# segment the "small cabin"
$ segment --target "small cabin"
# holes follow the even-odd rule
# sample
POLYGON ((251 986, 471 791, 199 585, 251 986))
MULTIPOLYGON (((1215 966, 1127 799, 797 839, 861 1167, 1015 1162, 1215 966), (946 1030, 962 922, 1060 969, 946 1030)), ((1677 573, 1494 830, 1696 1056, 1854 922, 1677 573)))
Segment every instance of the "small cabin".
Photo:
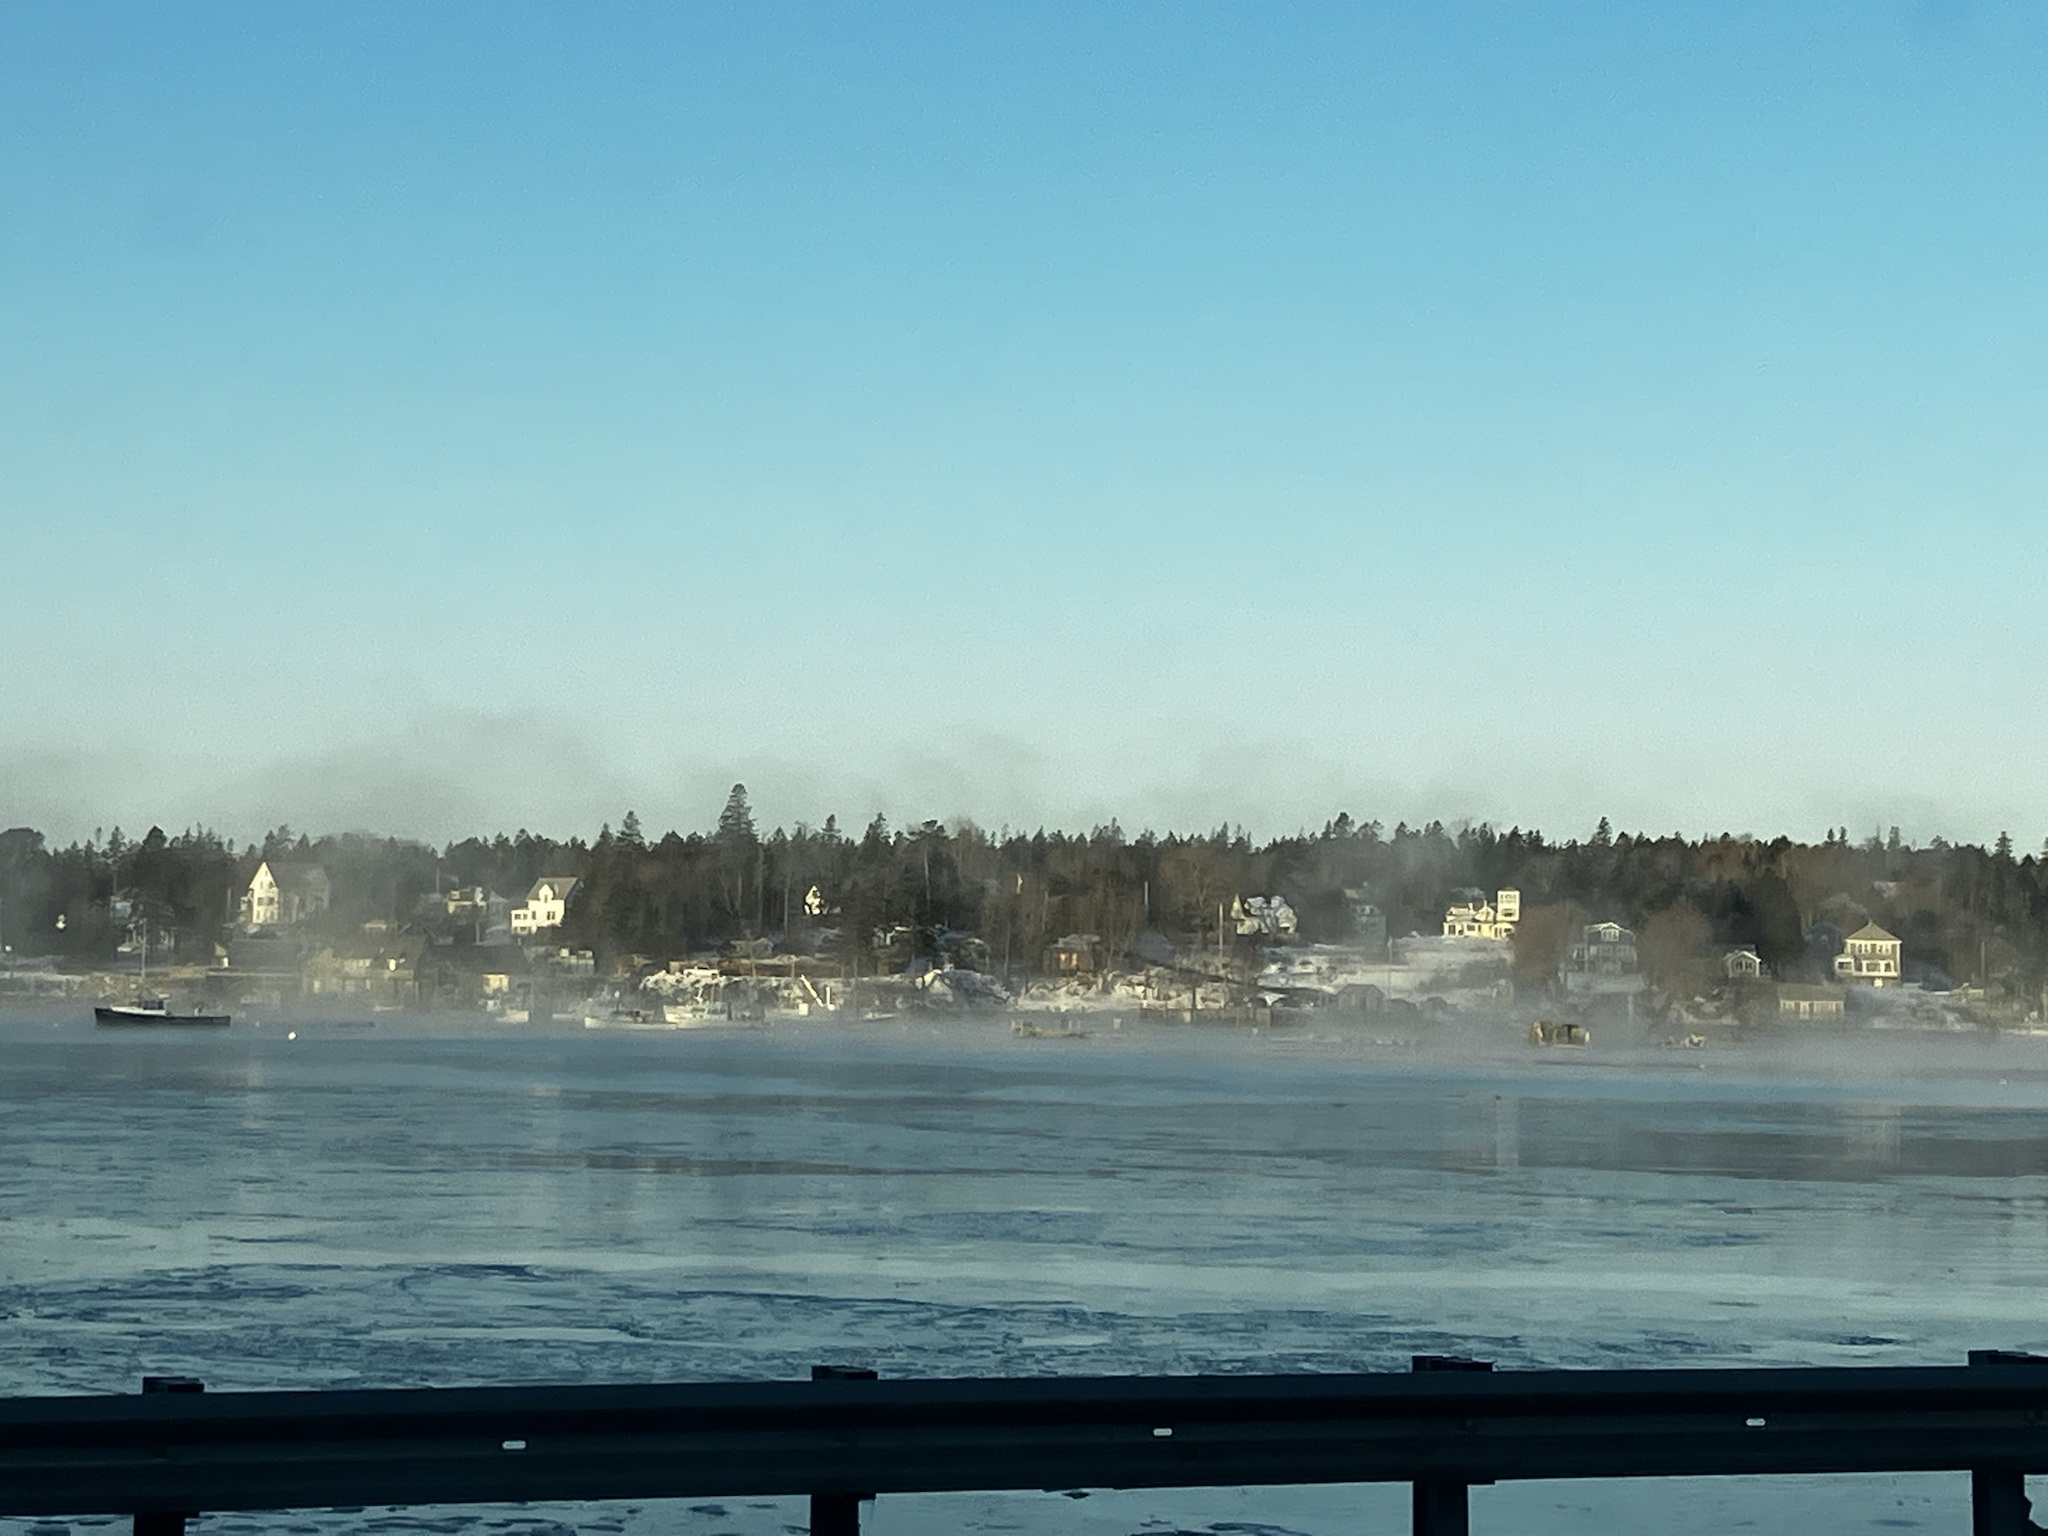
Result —
POLYGON ((1739 982, 1753 982, 1761 980, 1765 964, 1753 948, 1743 947, 1728 952, 1724 957, 1724 972, 1728 980, 1739 982))

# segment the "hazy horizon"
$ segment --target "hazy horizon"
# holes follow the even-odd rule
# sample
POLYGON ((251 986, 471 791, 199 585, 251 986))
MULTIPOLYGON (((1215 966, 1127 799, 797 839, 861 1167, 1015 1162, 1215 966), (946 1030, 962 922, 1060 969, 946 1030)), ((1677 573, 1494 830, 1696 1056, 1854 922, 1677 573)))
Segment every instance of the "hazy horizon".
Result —
MULTIPOLYGON (((1381 837, 1391 839, 1401 826, 1419 834, 1435 825, 1454 837, 1478 828, 1539 835, 1549 847, 1593 844, 1603 836, 1657 840, 1674 836, 1699 845, 1724 838, 1768 844, 1783 836, 1799 846, 1824 845, 1838 830, 1828 826, 1807 837, 1784 829, 1721 827, 1696 828, 1631 825, 1601 818, 1608 826, 1549 826, 1527 819, 1387 815, 1375 808, 1336 807, 1312 821, 1258 827, 1228 816, 1208 822, 1159 822, 1112 814, 1085 821, 991 819, 962 813, 941 816, 913 813, 898 816, 873 807, 854 815, 841 807, 816 815, 776 815, 748 793, 748 801, 759 834, 823 830, 829 820, 842 837, 857 840, 877 815, 897 834, 931 821, 953 830, 971 826, 997 838, 1039 833, 1081 836, 1114 826, 1127 838, 1205 837, 1220 830, 1248 837, 1258 847, 1293 836, 1317 836, 1344 816, 1355 826, 1376 823, 1381 837)), ((632 804, 581 825, 557 825, 526 819, 425 831, 368 823, 318 823, 287 815, 252 828, 202 819, 170 820, 145 815, 127 820, 103 819, 78 827, 17 822, 0 825, 0 831, 26 829, 43 835, 48 846, 105 842, 116 830, 131 844, 155 829, 173 837, 191 833, 213 833, 243 852, 259 848, 271 834, 282 829, 313 841, 347 837, 394 838, 436 848, 521 833, 560 843, 590 843, 606 832, 619 833, 628 814, 636 817, 642 837, 651 844, 670 834, 711 836, 728 792, 742 784, 722 788, 711 811, 692 820, 644 815, 632 804)), ((1920 836, 1895 824, 1845 828, 1852 846, 1896 839, 1907 850, 1939 845, 1991 848, 2001 834, 2012 838, 2014 858, 2048 857, 2048 839, 2039 848, 2007 828, 1979 839, 1952 837, 1937 829, 1920 836)))
POLYGON ((1334 813, 1402 819, 1819 835, 1829 825, 2038 847, 2048 708, 2018 669, 2044 649, 2042 487, 2048 484, 2048 206, 2041 197, 2048 21, 2036 6, 1901 4, 1649 12, 1151 6, 964 15, 915 7, 819 8, 68 6, 0 16, 0 321, 0 820, 72 838, 101 825, 363 827, 437 840, 489 827, 707 826, 733 779, 749 783, 765 822, 972 817, 985 825, 1317 826, 1334 813))

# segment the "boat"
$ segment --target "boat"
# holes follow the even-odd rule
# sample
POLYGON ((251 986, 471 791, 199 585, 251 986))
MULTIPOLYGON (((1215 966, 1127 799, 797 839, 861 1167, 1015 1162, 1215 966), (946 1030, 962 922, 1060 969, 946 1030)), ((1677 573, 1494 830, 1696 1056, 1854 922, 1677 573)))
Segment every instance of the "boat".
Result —
POLYGON ((760 1009, 742 1005, 736 1009, 731 1003, 699 999, 694 1001, 668 1002, 662 1006, 662 1017, 668 1027, 675 1029, 705 1028, 764 1022, 766 1017, 760 1009))
POLYGON ((191 1027, 226 1028, 231 1022, 230 1015, 173 1012, 165 998, 140 998, 135 1004, 97 1006, 94 1010, 96 1024, 102 1026, 191 1027))
POLYGON ((635 1008, 620 1007, 607 1011, 585 1011, 583 1022, 585 1029, 664 1030, 671 1031, 731 1024, 735 1021, 723 1010, 715 1011, 700 1003, 670 1003, 657 1007, 635 1008))
POLYGON ((640 1008, 631 1008, 620 1006, 606 1011, 586 1010, 582 1022, 586 1029, 658 1029, 668 1027, 659 1011, 640 1008))
POLYGON ((1530 1044, 1538 1046, 1553 1046, 1584 1047, 1590 1043, 1590 1032, 1581 1025, 1573 1022, 1537 1020, 1530 1027, 1529 1036, 1530 1044))
MULTIPOLYGON (((181 1027, 228 1028, 231 1016, 224 1014, 177 1013, 172 1011, 166 997, 142 995, 132 1004, 95 1006, 95 1024, 104 1026, 181 1027)), ((148 961, 148 931, 146 926, 142 935, 138 987, 146 985, 148 961)))

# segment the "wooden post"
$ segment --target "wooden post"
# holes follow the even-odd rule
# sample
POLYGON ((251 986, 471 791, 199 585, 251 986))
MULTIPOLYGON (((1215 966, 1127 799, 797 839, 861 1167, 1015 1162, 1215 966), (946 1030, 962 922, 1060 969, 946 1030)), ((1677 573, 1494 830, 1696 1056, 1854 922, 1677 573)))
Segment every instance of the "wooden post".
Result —
MULTIPOLYGON (((1412 1536, 1469 1536, 1468 1484, 1461 1480, 1442 1478, 1417 1479, 1412 1486, 1412 1536)), ((1493 1363, 1452 1356, 1418 1355, 1411 1358, 1411 1371, 1417 1372, 1468 1371, 1491 1372, 1493 1363)))

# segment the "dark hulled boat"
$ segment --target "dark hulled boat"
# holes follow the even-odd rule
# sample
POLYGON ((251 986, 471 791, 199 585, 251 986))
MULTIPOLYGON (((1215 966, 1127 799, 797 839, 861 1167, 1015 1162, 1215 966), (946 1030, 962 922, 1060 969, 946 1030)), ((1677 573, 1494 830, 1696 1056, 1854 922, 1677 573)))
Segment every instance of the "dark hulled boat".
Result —
POLYGON ((131 1005, 95 1006, 95 1023, 101 1026, 212 1027, 225 1028, 230 1025, 230 1016, 226 1014, 177 1013, 170 1010, 167 1000, 160 998, 144 998, 131 1005))

